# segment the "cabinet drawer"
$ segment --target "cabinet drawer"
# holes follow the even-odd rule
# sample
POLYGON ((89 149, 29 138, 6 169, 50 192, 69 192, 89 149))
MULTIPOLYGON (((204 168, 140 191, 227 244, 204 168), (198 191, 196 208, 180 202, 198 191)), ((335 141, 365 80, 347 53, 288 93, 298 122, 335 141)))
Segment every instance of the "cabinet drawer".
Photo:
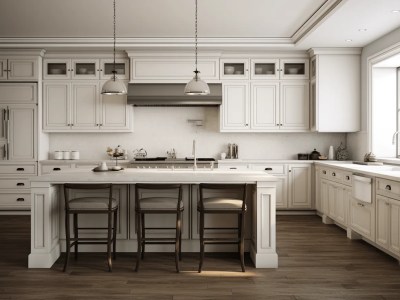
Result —
POLYGON ((1 179, 0 182, 0 189, 29 189, 30 187, 30 181, 27 179, 1 179))
POLYGON ((60 171, 65 170, 71 169, 71 165, 69 164, 62 164, 58 165, 42 165, 41 168, 41 174, 47 174, 60 171))
POLYGON ((329 179, 327 178, 329 178, 330 170, 327 168, 321 168, 320 170, 320 174, 321 178, 329 179))
POLYGON ((24 175, 22 176, 31 175, 36 175, 36 164, 28 164, 24 165, 18 164, 12 165, 8 164, 6 165, 0 165, 0 175, 10 175, 8 174, 17 175, 24 175))
POLYGON ((218 169, 227 170, 248 170, 248 165, 246 164, 219 164, 218 167, 218 169))
POLYGON ((0 210, 30 210, 31 204, 31 197, 30 193, 0 193, 0 210))
POLYGON ((386 196, 392 198, 400 200, 400 182, 393 181, 385 179, 380 178, 376 178, 376 193, 380 195, 386 196))
POLYGON ((254 164, 255 165, 251 165, 251 169, 257 171, 264 171, 270 174, 286 174, 286 170, 285 165, 281 164, 263 164, 258 165, 254 164))

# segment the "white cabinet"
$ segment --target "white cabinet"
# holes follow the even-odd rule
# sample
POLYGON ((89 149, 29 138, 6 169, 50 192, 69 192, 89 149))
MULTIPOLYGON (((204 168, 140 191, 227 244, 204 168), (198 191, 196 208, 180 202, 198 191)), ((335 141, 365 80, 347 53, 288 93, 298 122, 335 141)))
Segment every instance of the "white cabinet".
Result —
POLYGON ((0 80, 17 81, 38 81, 38 62, 37 58, 0 58, 0 64, 1 68, 0 75, 0 80))
POLYGON ((127 132, 132 131, 132 108, 127 105, 127 100, 126 96, 102 96, 100 93, 102 81, 47 81, 44 83, 43 128, 45 132, 70 132, 74 131, 83 132, 104 132, 108 131, 115 132, 127 132))
POLYGON ((37 103, 37 83, 20 83, 0 83, 0 103, 37 103))
POLYGON ((389 198, 383 197, 378 195, 376 198, 376 243, 384 248, 388 248, 389 244, 390 224, 390 209, 389 198))
POLYGON ((245 82, 230 82, 223 84, 223 99, 222 104, 220 108, 221 118, 220 116, 221 127, 221 131, 244 131, 248 130, 249 126, 250 113, 249 90, 249 83, 245 82))
POLYGON ((251 59, 251 80, 266 79, 287 79, 291 80, 296 79, 300 79, 304 80, 309 78, 309 63, 308 59, 295 59, 292 58, 288 59, 251 59))
POLYGON ((311 170, 312 166, 309 164, 293 164, 288 166, 289 170, 289 191, 288 196, 289 202, 288 207, 294 209, 312 209, 311 180, 311 170))
POLYGON ((321 132, 355 132, 360 130, 360 110, 361 104, 360 96, 360 50, 351 49, 338 51, 336 50, 312 49, 310 53, 312 57, 311 62, 312 73, 310 87, 311 85, 311 130, 321 132))
MULTIPOLYGON (((194 75, 194 61, 192 57, 188 58, 176 57, 161 57, 157 56, 152 58, 146 57, 135 57, 131 57, 131 82, 136 82, 165 83, 171 82, 178 83, 187 83, 194 75)), ((200 76, 203 80, 210 81, 219 81, 219 62, 218 58, 198 58, 198 71, 200 71, 200 76)))
POLYGON ((221 132, 240 132, 244 131, 263 132, 275 131, 301 132, 308 131, 309 127, 309 89, 308 82, 304 81, 275 81, 251 83, 251 92, 249 95, 249 83, 243 81, 239 82, 227 82, 223 84, 223 102, 220 111, 220 128, 221 132))
POLYGON ((220 62, 220 78, 223 79, 237 79, 241 80, 245 79, 249 79, 249 60, 247 59, 221 59, 220 62))
MULTIPOLYGON (((114 69, 113 59, 109 58, 98 59, 94 58, 48 58, 44 60, 43 77, 45 80, 62 79, 88 80, 103 79, 110 79, 113 74, 112 72, 114 69)), ((128 59, 116 58, 115 70, 119 79, 128 80, 129 78, 129 63, 128 59)))
POLYGON ((350 216, 350 225, 352 229, 360 234, 364 237, 372 241, 375 241, 375 203, 370 204, 368 203, 358 201, 353 198, 351 199, 350 216))

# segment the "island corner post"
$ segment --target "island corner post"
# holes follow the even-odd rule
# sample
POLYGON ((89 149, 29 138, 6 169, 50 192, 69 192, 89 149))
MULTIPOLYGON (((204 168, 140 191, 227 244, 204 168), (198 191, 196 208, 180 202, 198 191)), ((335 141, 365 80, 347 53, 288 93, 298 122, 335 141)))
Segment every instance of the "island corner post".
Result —
MULTIPOLYGON (((31 252, 28 258, 28 268, 50 268, 61 255, 61 245, 60 226, 65 226, 60 221, 60 205, 63 200, 60 188, 63 183, 74 181, 80 183, 103 183, 109 179, 105 176, 77 180, 73 172, 66 175, 60 174, 35 177, 31 181, 31 252)), ((276 183, 277 179, 269 175, 253 172, 252 175, 260 175, 251 177, 235 176, 234 180, 224 179, 223 183, 247 183, 254 187, 252 197, 247 201, 252 201, 252 211, 248 213, 251 218, 251 227, 250 256, 256 268, 278 268, 278 256, 276 252, 276 183)), ((195 178, 195 180, 180 180, 182 184, 194 185, 202 182, 217 183, 222 181, 208 180, 204 178, 195 178)), ((114 178, 112 183, 132 185, 140 181, 136 178, 128 179, 114 178)), ((129 241, 131 245, 130 250, 135 253, 136 245, 136 239, 129 241)), ((146 182, 146 177, 139 182, 146 182)), ((153 179, 152 183, 161 182, 153 179)), ((179 182, 179 178, 172 181, 179 182)), ((171 183, 171 177, 168 182, 171 183)))

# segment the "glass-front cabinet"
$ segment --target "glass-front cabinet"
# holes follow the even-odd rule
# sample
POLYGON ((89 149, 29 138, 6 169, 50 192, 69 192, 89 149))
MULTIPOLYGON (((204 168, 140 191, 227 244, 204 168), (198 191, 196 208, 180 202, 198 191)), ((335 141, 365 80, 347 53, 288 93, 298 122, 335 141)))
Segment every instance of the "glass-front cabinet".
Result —
POLYGON ((221 59, 220 62, 220 78, 223 79, 249 79, 249 60, 247 59, 221 59))
MULTIPOLYGON (((76 59, 44 59, 44 72, 43 79, 72 79, 76 80, 83 79, 103 79, 107 80, 111 77, 114 66, 113 59, 88 59, 84 58, 76 59)), ((119 79, 128 80, 129 78, 129 64, 128 59, 116 59, 115 69, 119 79)))
POLYGON ((279 79, 279 59, 251 59, 251 79, 279 79))
POLYGON ((269 80, 288 79, 292 80, 295 79, 299 79, 303 80, 309 78, 309 60, 300 58, 301 59, 289 59, 251 59, 251 65, 250 80, 269 80))
POLYGON ((280 62, 280 79, 309 79, 309 60, 307 59, 281 59, 280 62))

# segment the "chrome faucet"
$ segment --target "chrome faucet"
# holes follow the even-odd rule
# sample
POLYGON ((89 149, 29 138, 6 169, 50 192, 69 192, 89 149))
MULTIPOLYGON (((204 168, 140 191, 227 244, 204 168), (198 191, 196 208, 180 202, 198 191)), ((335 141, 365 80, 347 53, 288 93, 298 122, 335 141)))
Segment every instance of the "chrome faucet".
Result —
POLYGON ((396 143, 396 138, 397 136, 400 132, 400 131, 396 131, 393 135, 392 141, 392 145, 395 145, 396 143))
POLYGON ((196 160, 197 162, 196 149, 196 141, 194 138, 193 143, 192 155, 194 156, 194 161, 193 170, 197 170, 197 164, 196 160))

